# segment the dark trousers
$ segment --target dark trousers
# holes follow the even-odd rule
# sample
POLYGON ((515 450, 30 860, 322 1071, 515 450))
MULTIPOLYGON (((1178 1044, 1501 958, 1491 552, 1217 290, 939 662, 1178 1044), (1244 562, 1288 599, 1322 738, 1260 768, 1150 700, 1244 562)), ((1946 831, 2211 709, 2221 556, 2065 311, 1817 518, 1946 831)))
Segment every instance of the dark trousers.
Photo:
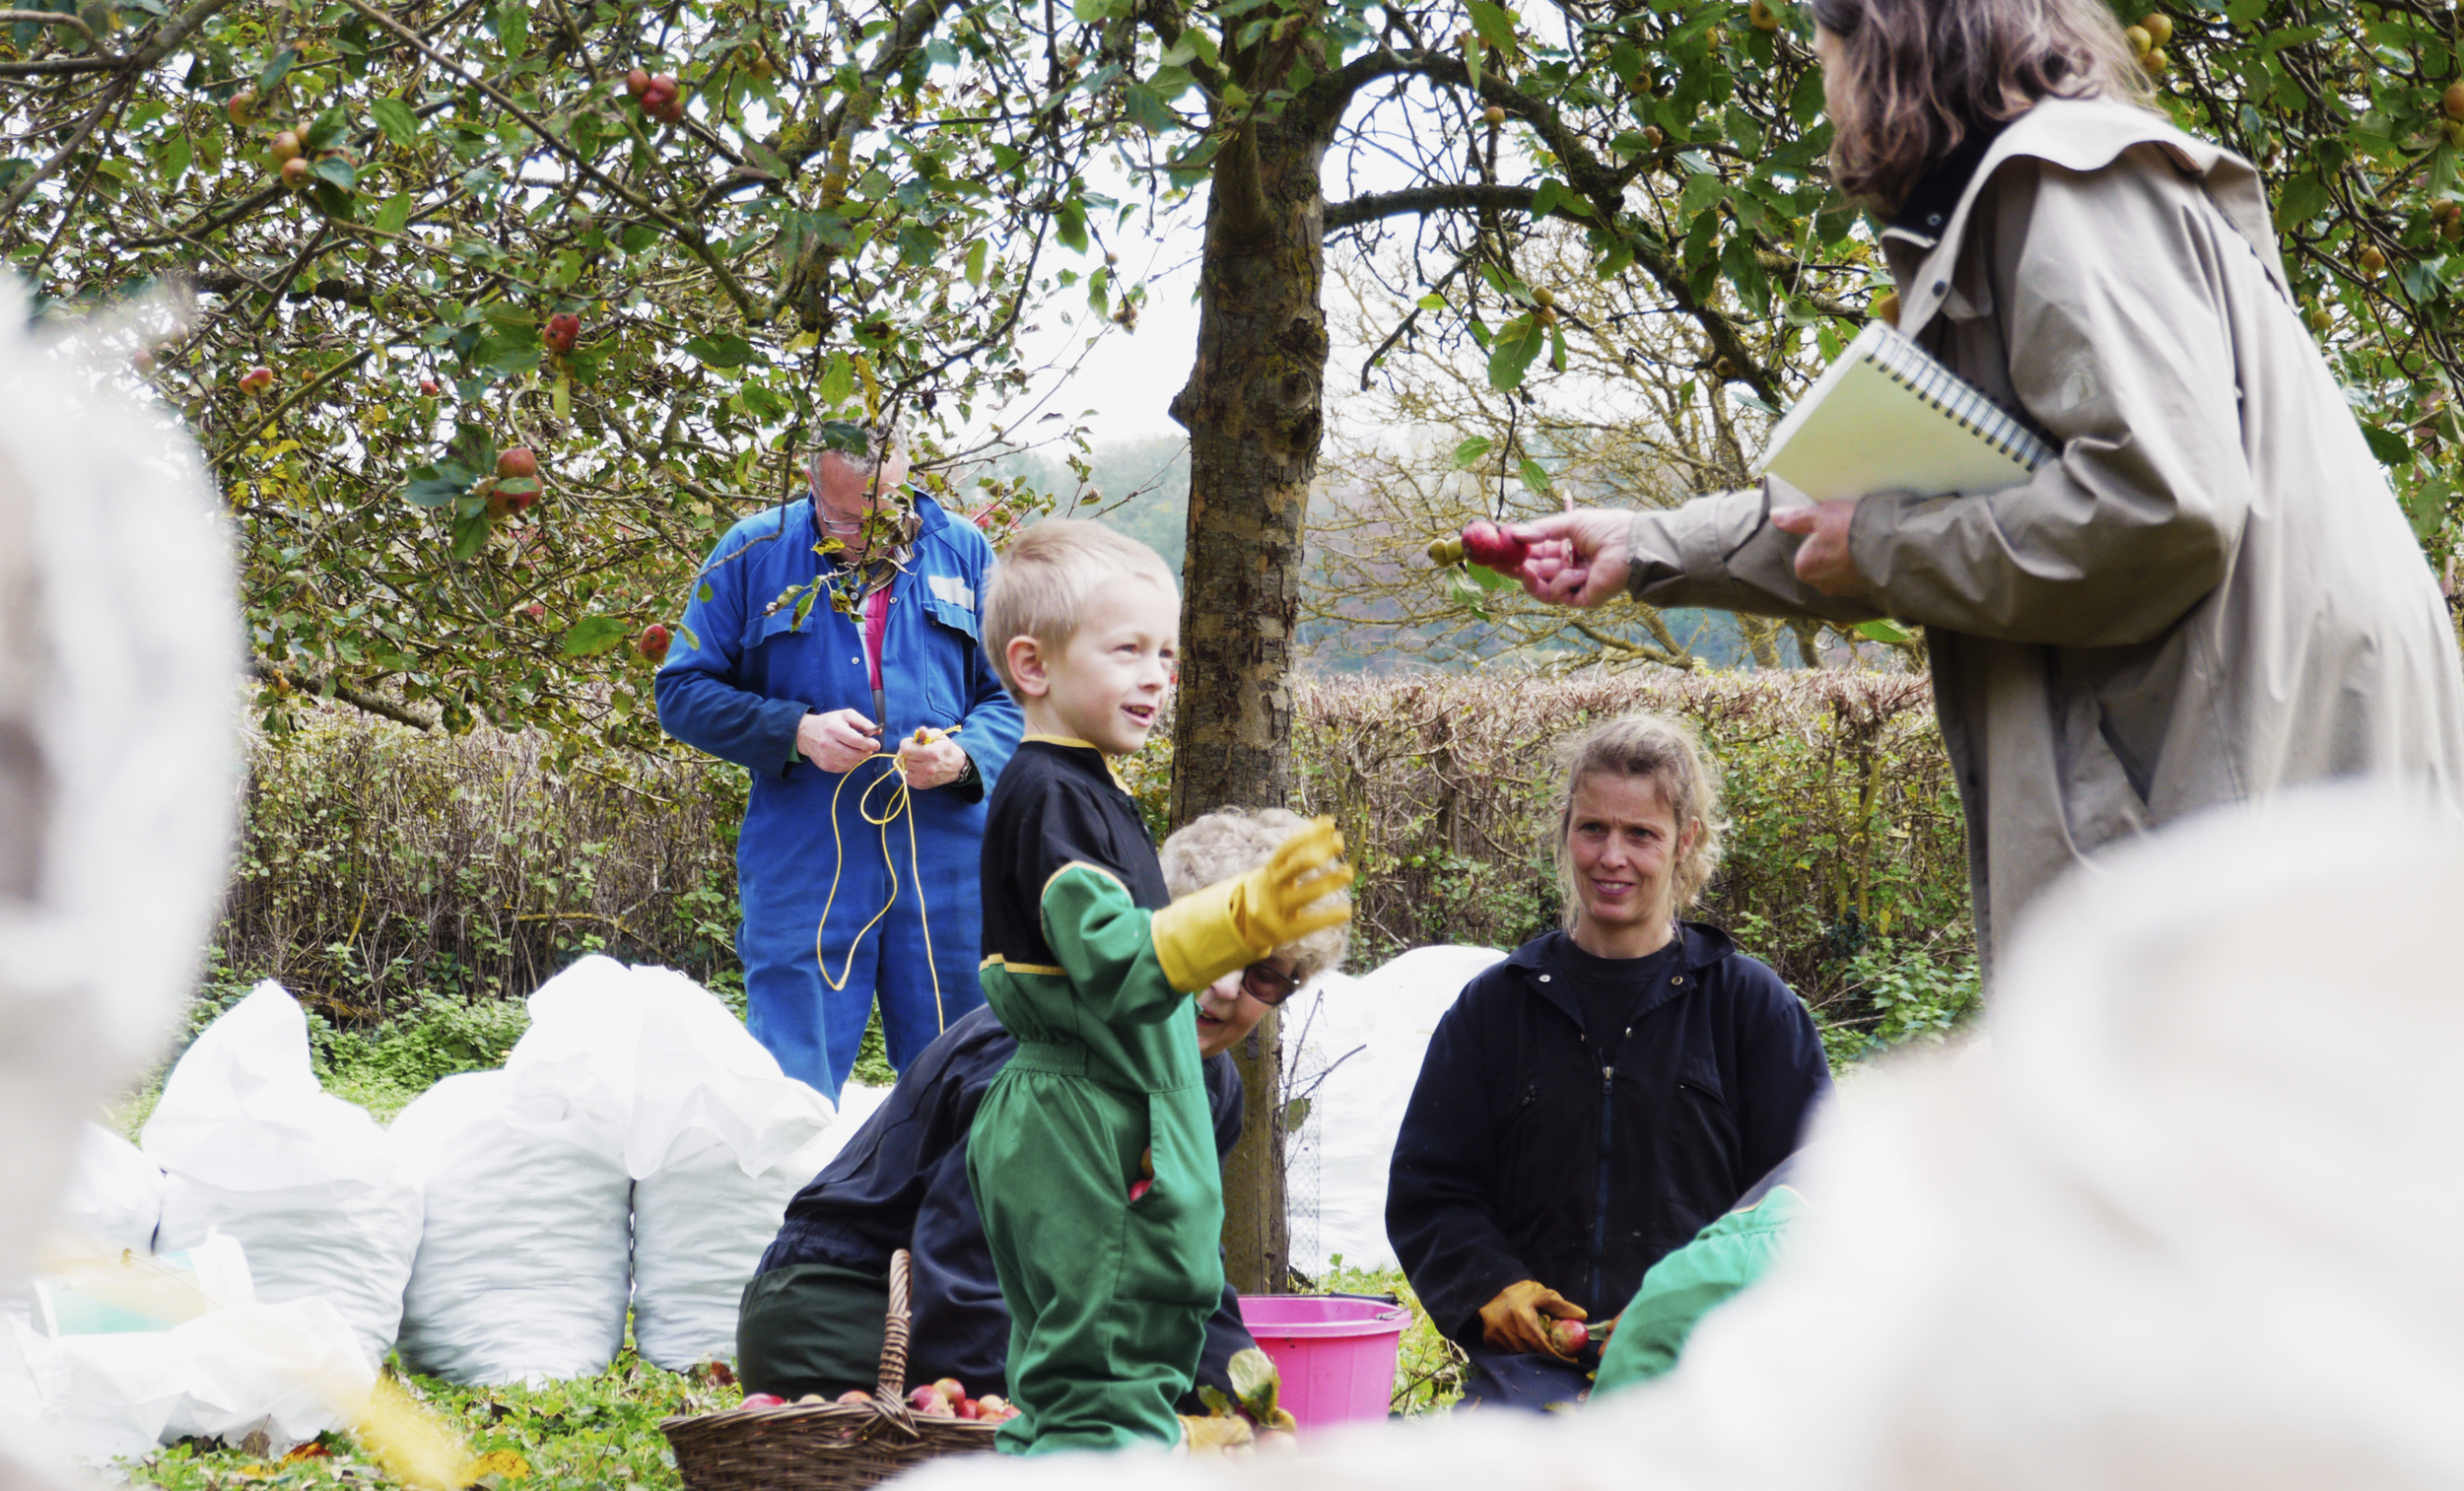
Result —
POLYGON ((1469 1379, 1458 1408, 1493 1407, 1542 1411, 1555 1404, 1575 1405, 1591 1386, 1589 1370, 1541 1353, 1508 1353, 1478 1344, 1465 1347, 1470 1361, 1469 1379))
POLYGON ((770 1392, 792 1401, 810 1392, 833 1398, 849 1389, 872 1390, 876 1385, 885 1329, 887 1279, 824 1262, 787 1265, 756 1276, 748 1284, 741 1299, 737 1344, 737 1373, 747 1392, 770 1392))

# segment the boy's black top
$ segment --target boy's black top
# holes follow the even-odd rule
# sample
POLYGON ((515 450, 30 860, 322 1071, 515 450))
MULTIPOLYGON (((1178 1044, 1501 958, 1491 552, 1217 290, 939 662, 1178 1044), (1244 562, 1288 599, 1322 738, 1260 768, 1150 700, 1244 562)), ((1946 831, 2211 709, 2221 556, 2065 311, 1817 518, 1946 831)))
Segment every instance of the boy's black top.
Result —
POLYGON ((1020 967, 1052 969, 1058 961, 1044 934, 1040 909, 1046 882, 1069 862, 1090 862, 1120 878, 1137 908, 1159 910, 1171 902, 1154 844, 1134 801, 1115 778, 1103 754, 1092 746, 1030 734, 998 776, 991 798, 983 841, 983 946, 985 955, 1020 967))

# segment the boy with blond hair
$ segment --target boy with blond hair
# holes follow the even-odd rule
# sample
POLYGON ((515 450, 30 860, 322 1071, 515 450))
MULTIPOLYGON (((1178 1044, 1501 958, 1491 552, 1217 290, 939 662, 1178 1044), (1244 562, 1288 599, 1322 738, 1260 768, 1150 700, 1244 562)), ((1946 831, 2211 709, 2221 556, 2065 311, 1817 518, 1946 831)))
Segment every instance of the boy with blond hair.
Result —
POLYGON ((1349 920, 1340 838, 1325 820, 1285 840, 1265 866, 1173 901, 1139 810, 1109 763, 1143 746, 1175 676, 1180 599, 1170 572, 1150 549, 1091 522, 1051 520, 1027 530, 1001 559, 986 605, 985 649, 1025 715, 1028 733, 993 790, 984 844, 984 992, 1019 1049, 985 1097, 971 1136, 967 1168, 1012 1326, 1008 1382, 1021 1415, 1001 1426, 997 1446, 1010 1454, 1180 1442, 1186 1433, 1173 1404, 1188 1389, 1223 1281, 1217 1243, 1224 1211, 1191 994, 1316 930, 1349 920))

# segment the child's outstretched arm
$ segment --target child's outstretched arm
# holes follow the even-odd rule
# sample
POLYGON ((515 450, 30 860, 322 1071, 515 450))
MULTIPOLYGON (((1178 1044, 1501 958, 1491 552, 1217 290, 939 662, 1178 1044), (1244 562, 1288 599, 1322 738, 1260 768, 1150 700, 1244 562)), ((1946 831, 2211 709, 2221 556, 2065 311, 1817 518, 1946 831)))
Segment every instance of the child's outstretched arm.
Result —
POLYGON ((1166 978, 1176 989, 1191 993, 1309 933, 1350 920, 1349 899, 1341 894, 1355 876, 1341 858, 1345 843, 1329 818, 1321 818, 1281 843, 1266 865, 1180 898, 1153 915, 1153 941, 1166 978))

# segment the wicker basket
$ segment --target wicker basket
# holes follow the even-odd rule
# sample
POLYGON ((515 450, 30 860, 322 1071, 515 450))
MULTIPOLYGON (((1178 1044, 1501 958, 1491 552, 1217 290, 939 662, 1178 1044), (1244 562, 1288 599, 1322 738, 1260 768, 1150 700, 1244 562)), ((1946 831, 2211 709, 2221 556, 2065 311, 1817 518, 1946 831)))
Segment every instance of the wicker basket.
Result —
POLYGON ((931 1458, 992 1450, 996 1425, 975 1421, 923 1416, 906 1404, 910 1254, 900 1249, 892 1257, 884 1343, 875 1397, 863 1403, 793 1404, 664 1419, 659 1427, 672 1445, 686 1491, 855 1491, 877 1484, 931 1458))

